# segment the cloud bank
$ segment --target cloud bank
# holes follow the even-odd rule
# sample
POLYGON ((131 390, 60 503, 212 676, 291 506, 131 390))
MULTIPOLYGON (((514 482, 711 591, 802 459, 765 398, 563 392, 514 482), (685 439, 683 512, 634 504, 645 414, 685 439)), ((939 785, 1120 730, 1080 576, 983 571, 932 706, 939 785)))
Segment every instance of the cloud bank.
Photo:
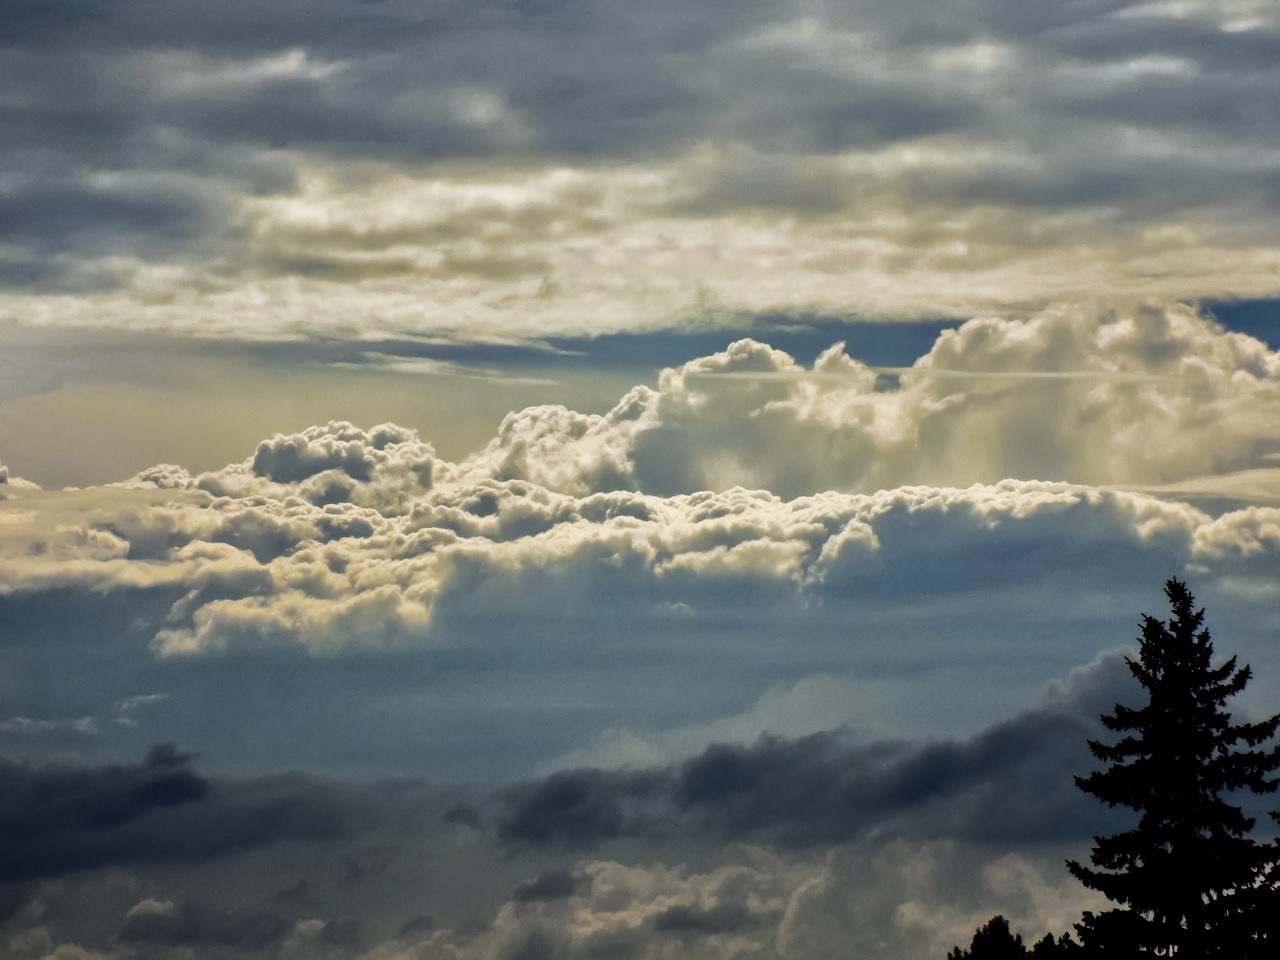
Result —
POLYGON ((1250 506, 1215 517, 1186 504, 1122 489, 1264 466, 1280 439, 1280 359, 1251 337, 1223 332, 1185 307, 1118 314, 1057 310, 1025 322, 978 319, 944 335, 891 389, 876 389, 876 373, 833 346, 809 369, 764 344, 746 341, 662 374, 656 389, 637 387, 602 416, 545 406, 511 414, 485 449, 459 463, 444 462, 412 430, 388 424, 367 431, 342 422, 265 440, 245 462, 194 477, 178 467, 156 467, 121 487, 11 499, 3 587, 8 596, 60 589, 167 591, 175 596, 152 644, 164 657, 293 644, 316 653, 458 643, 467 623, 559 616, 602 617, 601 598, 641 623, 732 616, 727 601, 776 621, 869 598, 894 584, 947 569, 949 588, 1018 575, 1010 562, 1044 580, 1097 560, 1180 569, 1263 568, 1275 553, 1275 508, 1250 506))
POLYGON ((509 960, 666 959, 677 955, 906 958, 942 954, 998 910, 1029 938, 1064 929, 1091 901, 1060 869, 1108 821, 1069 781, 1092 764, 1084 745, 1100 714, 1127 696, 1120 651, 1169 574, 1191 578, 1220 638, 1258 670, 1243 712, 1265 710, 1280 672, 1273 639, 1280 509, 1244 492, 1276 475, 1278 355, 1183 306, 1105 312, 1057 307, 1024 321, 981 317, 947 332, 909 369, 874 369, 834 345, 809 365, 752 339, 670 369, 597 415, 549 405, 513 412, 475 454, 450 462, 410 427, 334 422, 264 439, 241 461, 203 474, 161 464, 117 485, 45 491, 8 476, 0 503, 0 648, 18 679, 4 688, 1 828, 14 855, 0 884, 3 944, 20 960, 268 960, 509 960), (351 772, 357 785, 260 772, 283 764, 351 772), (168 748, 137 762, 143 744, 168 738, 201 752, 213 774, 168 748), (62 763, 36 762, 42 748, 63 753, 62 763))

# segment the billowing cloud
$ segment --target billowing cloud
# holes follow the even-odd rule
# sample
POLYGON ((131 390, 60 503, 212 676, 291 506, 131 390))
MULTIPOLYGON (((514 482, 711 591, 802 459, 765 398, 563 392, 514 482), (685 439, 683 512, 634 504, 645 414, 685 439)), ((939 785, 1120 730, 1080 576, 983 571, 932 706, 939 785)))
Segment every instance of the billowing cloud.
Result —
POLYGON ((82 585, 96 589, 181 590, 156 638, 157 650, 170 654, 287 643, 322 652, 423 642, 448 619, 579 603, 585 589, 615 595, 648 618, 678 618, 730 593, 757 604, 855 596, 880 580, 895 580, 907 566, 948 563, 936 549, 926 561, 920 551, 946 533, 945 553, 1054 550, 1063 564, 1097 549, 1189 561, 1197 529, 1212 521, 1191 508, 1130 494, 1034 481, 1010 481, 965 489, 918 487, 865 495, 831 493, 785 501, 766 493, 735 489, 662 498, 622 491, 572 498, 520 480, 489 481, 428 491, 408 512, 387 514, 351 503, 315 505, 298 496, 219 498, 128 515, 103 510, 88 527, 32 534, 41 549, 7 564, 7 590, 12 594, 82 585))
POLYGON ((388 941, 364 955, 369 960, 404 960, 422 957, 532 957, 567 960, 605 955, 650 960, 696 953, 708 957, 775 956, 790 958, 837 958, 856 948, 858 957, 901 958, 942 955, 988 917, 983 910, 996 903, 1017 928, 1037 938, 1049 929, 1062 930, 1093 897, 1055 879, 1052 865, 1039 857, 1014 854, 973 858, 973 850, 957 844, 891 841, 838 848, 823 858, 795 858, 757 847, 733 846, 716 865, 702 869, 656 863, 633 864, 603 859, 581 861, 576 868, 577 890, 567 897, 534 901, 510 900, 496 913, 490 930, 467 938, 450 931, 435 931, 430 937, 388 941))
POLYGON ((1013 477, 1064 480, 1096 484, 1153 483, 1256 466, 1273 441, 1269 413, 1280 401, 1280 360, 1259 341, 1215 329, 1187 308, 1117 313, 1057 309, 1025 321, 980 319, 943 334, 930 352, 902 373, 898 390, 877 391, 875 373, 834 346, 806 370, 782 352, 748 341, 664 373, 657 390, 637 389, 604 417, 583 417, 554 407, 512 415, 479 460, 489 476, 517 476, 572 493, 618 485, 664 494, 739 485, 791 496, 825 490, 873 490, 909 483, 964 485, 1013 477))
POLYGON ((78 493, 10 495, 4 590, 11 595, 68 587, 173 592, 168 615, 154 630, 155 647, 165 655, 297 644, 318 652, 455 643, 465 623, 583 609, 587 597, 607 597, 644 623, 716 616, 728 599, 773 614, 868 598, 890 585, 946 568, 952 585, 1018 575, 1008 558, 1035 556, 1038 578, 1103 556, 1178 572, 1187 565, 1270 564, 1274 508, 1254 507, 1215 519, 1189 506, 1116 488, 1261 467, 1280 436, 1280 360, 1255 339, 1222 331, 1184 307, 1117 314, 1055 310, 1026 322, 978 319, 948 333, 890 389, 876 389, 877 373, 833 347, 806 369, 781 352, 752 340, 664 372, 656 389, 637 387, 604 416, 542 406, 510 415, 487 448, 459 464, 445 462, 413 431, 389 424, 366 430, 341 422, 263 441, 245 462, 193 477, 180 467, 154 467, 123 487, 78 493))

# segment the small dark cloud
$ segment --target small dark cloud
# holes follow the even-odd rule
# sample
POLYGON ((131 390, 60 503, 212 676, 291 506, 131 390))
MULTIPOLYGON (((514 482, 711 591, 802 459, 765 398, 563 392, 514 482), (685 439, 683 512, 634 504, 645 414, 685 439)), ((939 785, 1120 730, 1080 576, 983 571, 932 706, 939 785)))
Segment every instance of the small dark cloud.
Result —
POLYGON ((580 955, 586 960, 632 960, 645 955, 645 948, 649 940, 647 932, 643 927, 624 927, 611 929, 606 928, 595 931, 582 941, 580 955))
POLYGON ((184 903, 175 908, 170 905, 144 905, 131 911, 118 935, 120 942, 133 944, 148 943, 172 946, 225 946, 245 950, 262 949, 282 939, 291 926, 285 919, 269 913, 237 914, 198 903, 184 903))
POLYGON ((357 943, 359 935, 359 922, 353 917, 346 916, 326 921, 320 933, 320 938, 322 942, 336 946, 350 947, 357 943))
POLYGON ((216 188, 195 176, 137 171, 106 184, 92 172, 74 171, 63 173, 32 171, 16 177, 16 184, 0 191, 0 231, 10 242, 0 266, 0 273, 10 285, 37 289, 88 292, 115 286, 125 275, 109 265, 111 258, 134 257, 156 261, 168 260, 198 238, 218 235, 226 225, 212 199, 216 188))
POLYGON ((0 925, 18 913, 31 899, 37 888, 37 884, 33 882, 25 882, 21 883, 0 883, 0 925))
POLYGON ((568 954, 568 945, 563 935, 557 931, 540 927, 536 927, 521 933, 518 937, 504 945, 497 953, 497 960, 558 960, 568 954))
POLYGON ((192 769, 191 758, 168 745, 154 748, 140 764, 91 767, 37 765, 0 759, 0 844, 6 852, 0 866, 0 883, 58 876, 69 872, 137 862, 202 862, 224 854, 284 840, 324 840, 346 835, 349 815, 342 800, 327 787, 296 775, 248 781, 213 781, 192 769))
POLYGON ((465 805, 456 805, 447 810, 441 819, 448 824, 468 827, 475 830, 483 829, 483 819, 480 813, 472 807, 465 805))
POLYGON ((544 780, 516 788, 507 798, 504 814, 498 823, 498 835, 502 840, 513 843, 588 845, 619 837, 640 835, 649 829, 649 819, 643 808, 669 788, 669 776, 665 771, 609 772, 591 769, 581 769, 555 773, 544 780))
POLYGON ((305 879, 299 879, 296 883, 277 892, 270 898, 270 902, 283 906, 298 907, 310 901, 310 883, 305 879))
POLYGON ((436 923, 434 917, 427 915, 419 915, 410 918, 397 930, 396 938, 403 939, 428 934, 436 928, 436 923))
POLYGON ((390 866, 393 850, 381 847, 369 847, 343 857, 340 862, 338 870, 338 884, 344 887, 349 886, 370 878, 380 876, 390 866))
POLYGON ((532 879, 517 886, 512 894, 511 899, 518 902, 535 902, 567 898, 575 893, 580 885, 580 878, 569 869, 561 868, 544 871, 532 879))
POLYGON ((655 930, 664 932, 706 935, 738 932, 755 926, 760 920, 741 903, 723 903, 707 908, 684 905, 675 905, 655 915, 652 922, 655 930))
POLYGON ((132 183, 101 187, 76 179, 34 181, 0 194, 0 228, 11 240, 27 242, 47 252, 76 240, 124 252, 139 238, 161 247, 198 234, 205 211, 205 201, 196 193, 179 191, 171 184, 136 177, 132 183))

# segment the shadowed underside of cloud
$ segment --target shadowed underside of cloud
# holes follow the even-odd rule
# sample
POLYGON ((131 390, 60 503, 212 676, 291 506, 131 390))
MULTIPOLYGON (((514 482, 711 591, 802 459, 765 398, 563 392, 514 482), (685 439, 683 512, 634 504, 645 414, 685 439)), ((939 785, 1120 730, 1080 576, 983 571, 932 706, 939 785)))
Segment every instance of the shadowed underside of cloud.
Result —
POLYGON ((118 934, 122 943, 142 945, 150 944, 174 947, 227 947, 247 951, 263 948, 282 940, 291 927, 283 918, 267 913, 241 915, 191 902, 175 905, 168 901, 144 900, 130 910, 118 934))
POLYGON ((230 853, 285 840, 332 840, 347 834, 349 811, 339 794, 321 784, 292 776, 252 781, 213 781, 195 772, 189 758, 170 747, 156 747, 140 764, 97 767, 39 766, 0 760, 0 841, 6 850, 0 870, 0 884, 59 876, 76 871, 149 862, 199 863, 230 853))
POLYGON ((766 736, 751 745, 716 744, 677 766, 647 770, 569 769, 514 789, 504 797, 496 817, 496 837, 513 845, 547 845, 586 849, 621 837, 706 837, 800 848, 821 848, 878 834, 925 839, 949 838, 978 843, 1031 844, 1087 838, 1105 826, 1109 818, 1075 789, 1071 774, 1089 770, 1093 762, 1085 741, 1100 734, 1096 716, 1127 693, 1128 673, 1120 656, 1110 655, 1074 676, 1071 689, 1041 707, 986 730, 969 740, 922 743, 888 742, 857 745, 833 732, 786 740, 766 736))

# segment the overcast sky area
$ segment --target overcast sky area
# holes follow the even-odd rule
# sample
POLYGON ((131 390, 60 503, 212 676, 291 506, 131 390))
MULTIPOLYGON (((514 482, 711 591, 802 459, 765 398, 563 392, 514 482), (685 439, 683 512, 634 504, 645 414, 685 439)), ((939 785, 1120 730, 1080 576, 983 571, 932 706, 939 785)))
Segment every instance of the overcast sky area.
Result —
POLYGON ((19 960, 937 960, 997 912, 1032 941, 1100 905, 1062 866, 1125 821, 1074 788, 1102 713, 1139 696, 1126 667, 1143 614, 1165 615, 1164 581, 1184 579, 1206 611, 1218 651, 1254 667, 1234 710, 1255 719, 1280 710, 1280 11, 1272 0, 956 0, 652 0, 218 0, 3 0, 0 35, 0 958, 19 960))

